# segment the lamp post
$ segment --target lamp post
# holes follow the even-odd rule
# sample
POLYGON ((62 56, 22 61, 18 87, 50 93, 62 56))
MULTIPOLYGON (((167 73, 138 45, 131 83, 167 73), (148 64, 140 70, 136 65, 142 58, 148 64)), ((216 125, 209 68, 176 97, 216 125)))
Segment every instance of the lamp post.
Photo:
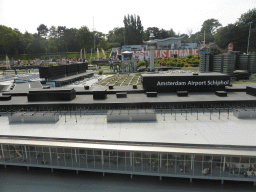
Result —
POLYGON ((252 22, 247 23, 250 24, 249 31, 248 41, 247 52, 247 56, 249 52, 249 46, 250 36, 251 24, 252 22))

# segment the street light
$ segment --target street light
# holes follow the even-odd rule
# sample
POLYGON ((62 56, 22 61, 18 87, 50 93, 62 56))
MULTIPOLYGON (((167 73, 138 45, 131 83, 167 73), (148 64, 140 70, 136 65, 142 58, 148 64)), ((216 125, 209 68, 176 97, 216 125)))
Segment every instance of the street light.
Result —
POLYGON ((250 36, 251 24, 252 22, 247 23, 250 24, 249 33, 248 41, 247 52, 247 56, 249 52, 249 44, 250 36))

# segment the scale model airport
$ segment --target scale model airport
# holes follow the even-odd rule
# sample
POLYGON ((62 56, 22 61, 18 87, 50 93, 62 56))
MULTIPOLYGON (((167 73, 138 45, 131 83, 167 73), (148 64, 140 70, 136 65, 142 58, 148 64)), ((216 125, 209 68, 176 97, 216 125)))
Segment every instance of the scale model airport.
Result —
POLYGON ((128 86, 115 86, 111 84, 104 87, 86 85, 82 87, 63 86, 79 80, 94 77, 94 72, 88 71, 88 63, 77 63, 63 66, 39 67, 40 76, 44 81, 40 81, 24 83, 15 83, 7 87, 1 85, 0 108, 0 122, 0 165, 7 166, 17 166, 36 167, 55 169, 66 169, 80 171, 87 171, 107 173, 116 173, 134 175, 146 175, 162 177, 178 177, 192 179, 207 179, 220 180, 223 184, 225 180, 256 182, 255 172, 256 168, 256 135, 255 126, 256 114, 255 110, 256 102, 256 85, 230 85, 230 75, 221 73, 211 72, 206 73, 198 72, 193 73, 172 71, 151 74, 147 73, 141 75, 141 85, 135 84, 128 86))

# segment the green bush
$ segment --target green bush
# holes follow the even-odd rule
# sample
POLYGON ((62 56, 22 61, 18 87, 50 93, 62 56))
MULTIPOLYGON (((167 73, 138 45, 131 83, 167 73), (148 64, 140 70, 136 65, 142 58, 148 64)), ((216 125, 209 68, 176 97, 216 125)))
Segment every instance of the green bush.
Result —
POLYGON ((199 64, 190 64, 191 67, 198 67, 199 64))
POLYGON ((146 62, 145 61, 142 61, 138 62, 137 66, 140 67, 147 65, 146 64, 146 62))
POLYGON ((154 61, 155 64, 160 64, 158 63, 162 60, 159 59, 154 61))
POLYGON ((183 67, 184 65, 184 63, 177 63, 177 65, 175 66, 179 67, 183 67))
POLYGON ((201 62, 197 59, 193 59, 192 62, 192 64, 199 64, 201 62))
POLYGON ((104 71, 103 69, 100 69, 97 71, 98 75, 103 75, 104 71))
POLYGON ((161 63, 161 66, 173 66, 182 67, 186 66, 184 67, 189 67, 189 65, 198 66, 198 65, 200 62, 201 57, 199 56, 194 56, 190 54, 191 55, 183 56, 185 57, 174 58, 172 57, 159 59, 155 59, 155 64, 159 64, 160 65, 161 63))
POLYGON ((171 66, 172 62, 172 60, 171 62, 170 60, 166 62, 166 66, 171 66))
POLYGON ((166 66, 166 62, 164 60, 163 62, 159 62, 159 65, 162 66, 166 66))
POLYGON ((189 60, 190 59, 194 57, 192 54, 190 54, 186 56, 189 60))

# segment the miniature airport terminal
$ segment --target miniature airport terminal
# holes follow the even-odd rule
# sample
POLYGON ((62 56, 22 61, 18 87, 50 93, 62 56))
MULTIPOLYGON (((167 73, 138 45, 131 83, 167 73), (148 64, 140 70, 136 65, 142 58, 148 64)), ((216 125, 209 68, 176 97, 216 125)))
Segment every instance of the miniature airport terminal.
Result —
POLYGON ((106 86, 94 85, 99 80, 95 72, 88 70, 88 62, 65 65, 46 67, 39 67, 38 80, 23 82, 9 80, 10 84, 2 84, 0 98, 0 164, 8 169, 8 166, 25 166, 28 170, 33 167, 56 169, 66 169, 78 171, 86 171, 108 173, 116 173, 134 175, 147 175, 160 177, 176 177, 193 179, 207 179, 218 180, 222 183, 227 180, 252 182, 255 186, 256 178, 254 172, 256 168, 256 135, 255 128, 256 86, 252 84, 244 85, 231 85, 230 80, 230 75, 217 72, 198 72, 171 70, 161 73, 150 72, 141 74, 137 83, 130 83, 126 86, 115 86, 119 76, 114 77, 106 86), (78 81, 86 82, 80 86, 72 85, 78 81))

